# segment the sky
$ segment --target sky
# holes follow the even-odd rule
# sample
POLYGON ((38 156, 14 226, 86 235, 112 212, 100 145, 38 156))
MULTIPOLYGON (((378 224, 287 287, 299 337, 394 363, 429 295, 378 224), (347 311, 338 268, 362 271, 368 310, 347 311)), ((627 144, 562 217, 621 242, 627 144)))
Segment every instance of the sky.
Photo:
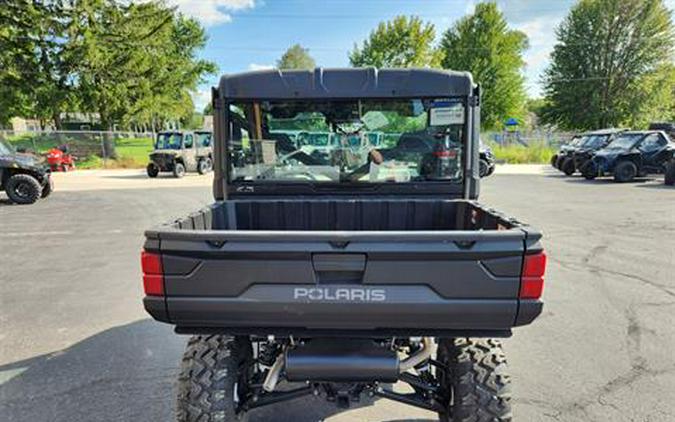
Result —
MULTIPOLYGON (((209 38, 206 47, 200 53, 201 57, 215 62, 219 68, 219 75, 208 77, 193 97, 197 110, 202 110, 210 98, 210 86, 216 85, 220 75, 272 67, 287 48, 296 43, 306 46, 319 67, 343 67, 349 65, 348 53, 356 44, 360 44, 379 23, 399 15, 415 15, 435 25, 437 40, 455 21, 473 10, 478 0, 166 0, 178 7, 179 11, 200 21, 206 29, 209 38)), ((525 75, 528 94, 533 98, 541 95, 540 76, 548 64, 549 56, 555 42, 555 30, 576 0, 496 0, 511 28, 522 30, 529 37, 529 47, 524 56, 526 62, 525 75)), ((665 0, 671 10, 675 9, 675 0, 665 0)))

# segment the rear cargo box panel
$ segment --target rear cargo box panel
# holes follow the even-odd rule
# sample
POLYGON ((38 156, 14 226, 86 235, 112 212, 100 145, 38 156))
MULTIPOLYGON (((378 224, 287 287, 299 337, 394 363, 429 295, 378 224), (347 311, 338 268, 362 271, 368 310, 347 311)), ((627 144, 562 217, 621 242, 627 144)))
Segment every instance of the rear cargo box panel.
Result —
POLYGON ((523 230, 518 223, 469 201, 451 200, 289 200, 231 201, 219 203, 176 222, 173 226, 147 233, 159 243, 164 266, 167 314, 162 317, 181 327, 259 328, 272 327, 305 330, 335 329, 378 330, 408 330, 422 327, 433 330, 507 330, 516 323, 519 304, 520 271, 526 243, 535 244, 539 235, 523 230))

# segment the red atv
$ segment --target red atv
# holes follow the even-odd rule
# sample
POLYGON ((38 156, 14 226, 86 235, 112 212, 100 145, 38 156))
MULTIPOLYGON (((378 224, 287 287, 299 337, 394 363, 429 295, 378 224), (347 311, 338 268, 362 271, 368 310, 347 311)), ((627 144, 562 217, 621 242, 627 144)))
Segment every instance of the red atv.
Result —
POLYGON ((61 171, 66 172, 75 168, 75 158, 69 153, 67 145, 62 145, 60 146, 49 150, 46 155, 48 163, 52 171, 61 171))

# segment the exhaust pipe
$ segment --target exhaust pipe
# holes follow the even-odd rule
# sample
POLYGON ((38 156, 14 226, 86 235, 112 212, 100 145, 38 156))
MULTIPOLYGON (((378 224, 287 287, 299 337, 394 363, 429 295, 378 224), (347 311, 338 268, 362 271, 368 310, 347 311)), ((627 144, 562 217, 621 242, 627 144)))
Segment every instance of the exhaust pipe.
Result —
POLYGON ((411 369, 412 369, 431 357, 433 350, 433 341, 431 337, 424 337, 422 340, 422 344, 423 348, 407 358, 400 362, 399 369, 400 373, 404 373, 411 369))
POLYGON ((371 340, 315 339, 308 341, 305 345, 282 351, 276 359, 266 376, 262 387, 265 391, 270 392, 274 391, 279 381, 282 371, 285 371, 285 376, 289 381, 346 382, 395 382, 399 379, 399 375, 414 368, 430 358, 433 352, 434 346, 432 337, 423 337, 422 342, 422 348, 402 361, 398 360, 397 352, 378 346, 371 340))
POLYGON ((285 376, 290 381, 343 382, 370 382, 374 381, 393 382, 397 381, 399 360, 396 352, 369 339, 353 339, 329 338, 327 339, 313 339, 308 341, 303 345, 287 351, 285 365, 285 376))
POLYGON ((262 387, 265 391, 270 392, 274 391, 278 383, 281 372, 284 367, 285 356, 285 352, 283 350, 278 356, 274 363, 270 369, 266 376, 262 387))

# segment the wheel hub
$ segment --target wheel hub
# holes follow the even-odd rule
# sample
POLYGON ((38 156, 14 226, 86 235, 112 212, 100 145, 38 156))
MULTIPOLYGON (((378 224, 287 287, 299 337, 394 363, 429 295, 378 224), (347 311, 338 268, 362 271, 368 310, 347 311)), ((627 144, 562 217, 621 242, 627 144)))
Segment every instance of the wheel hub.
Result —
POLYGON ((14 190, 17 195, 23 198, 29 197, 30 193, 30 187, 25 183, 21 183, 16 186, 14 190))

